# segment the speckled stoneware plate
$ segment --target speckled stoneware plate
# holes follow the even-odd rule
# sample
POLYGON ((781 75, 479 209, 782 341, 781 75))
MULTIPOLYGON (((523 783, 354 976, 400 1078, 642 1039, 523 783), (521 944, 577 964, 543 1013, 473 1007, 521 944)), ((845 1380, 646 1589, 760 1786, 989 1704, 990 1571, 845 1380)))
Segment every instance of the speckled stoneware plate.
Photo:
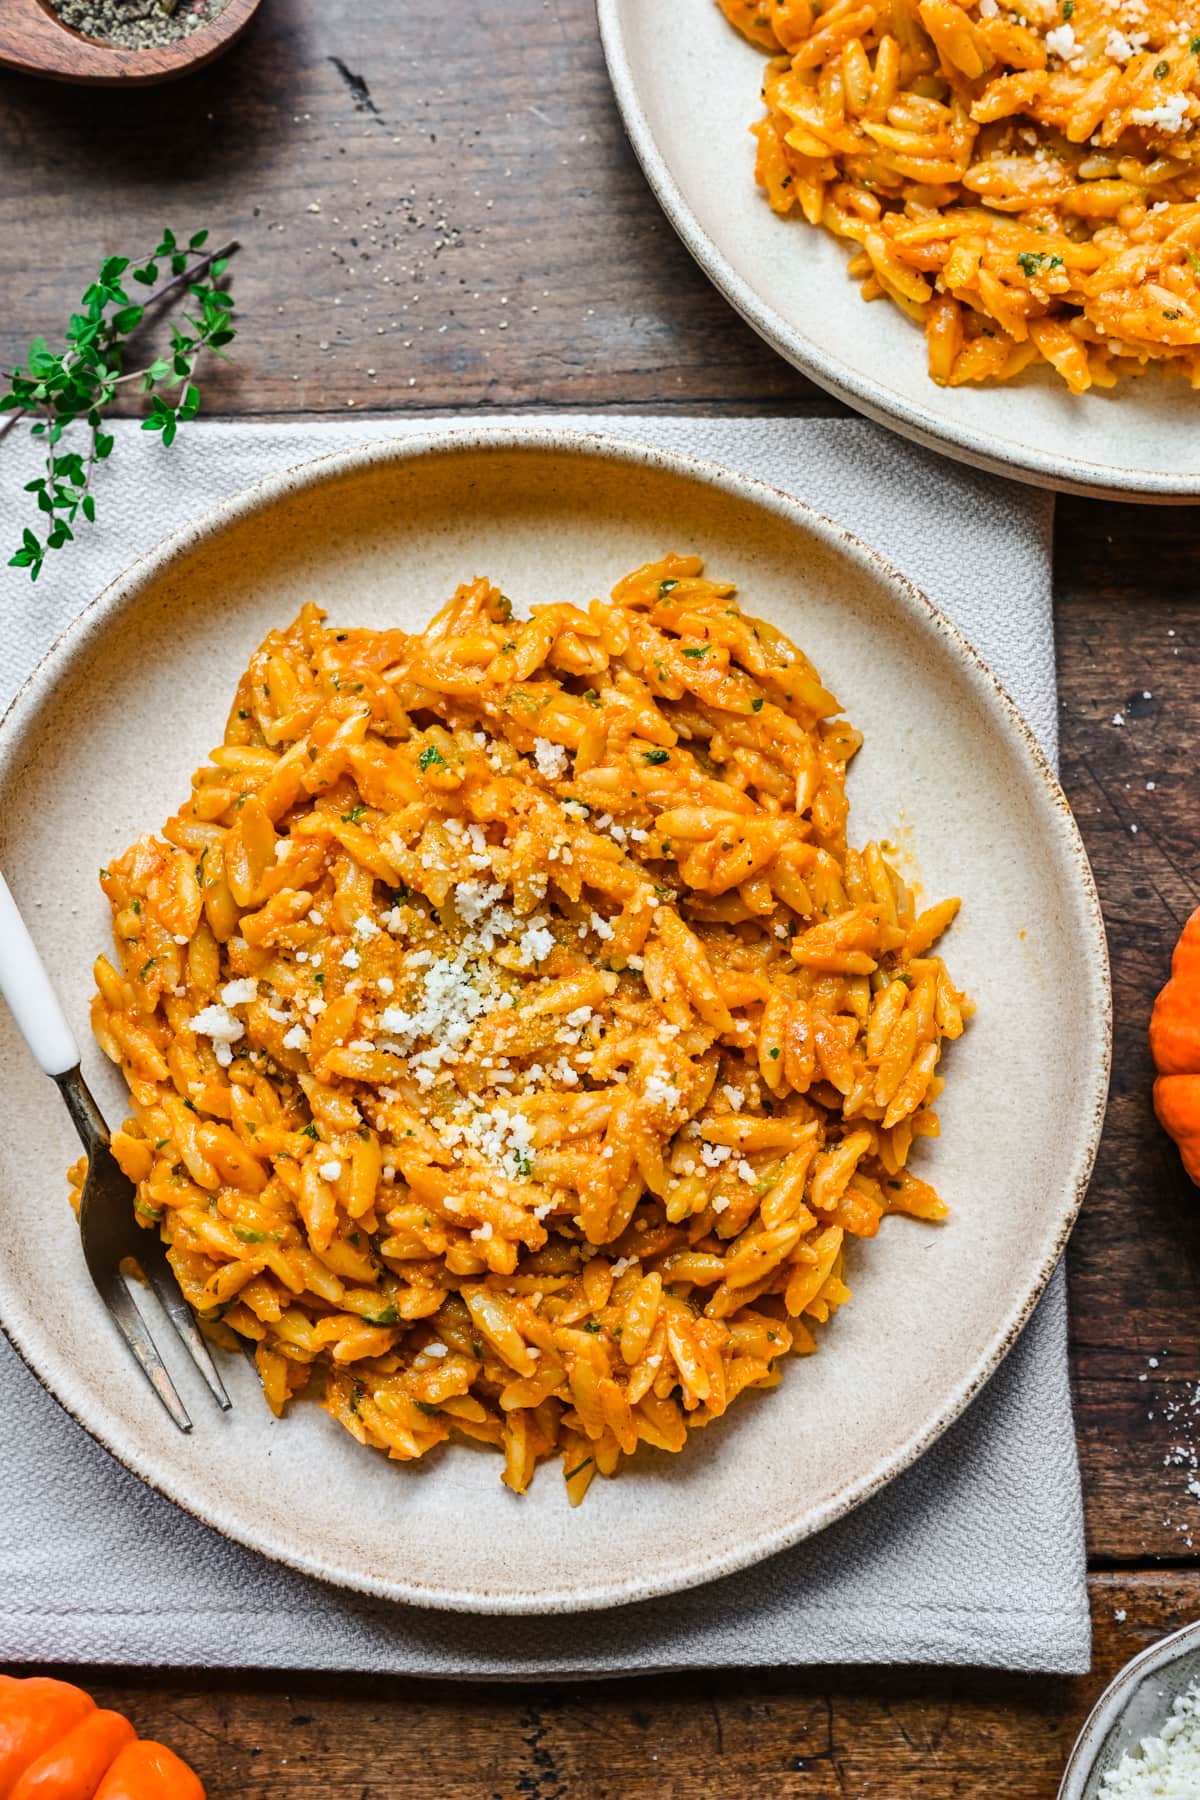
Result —
MULTIPOLYGON (((165 819, 221 732, 234 680, 262 635, 312 598, 346 624, 420 626, 461 579, 486 572, 520 603, 592 598, 649 556, 694 550, 810 652, 867 740, 850 777, 855 841, 902 828, 928 892, 966 897, 948 943, 956 976, 979 1000, 979 1019, 947 1055, 942 1137, 919 1160, 954 1208, 942 1229, 897 1217, 850 1259, 852 1298, 812 1359, 792 1363, 780 1390, 747 1398, 677 1457, 650 1452, 571 1512, 557 1467, 543 1470, 524 1499, 501 1486, 496 1454, 457 1446, 404 1469, 360 1448, 313 1404, 273 1422, 240 1355, 223 1358, 235 1409, 220 1417, 185 1361, 170 1359, 197 1425, 182 1438, 132 1367, 85 1274, 62 1171, 78 1151, 59 1098, 0 1015, 0 1315, 15 1344, 71 1413, 142 1478, 224 1533, 300 1569, 372 1593, 459 1610, 528 1612, 594 1608, 691 1586, 788 1546, 845 1513, 921 1455, 992 1373, 1027 1318, 1063 1247, 1090 1171, 1108 1082, 1109 996, 1104 935, 1087 861, 1063 796, 1017 712, 961 637, 906 580, 842 529, 774 490, 719 468, 632 445, 542 429, 393 440, 309 463, 243 494, 151 552, 95 601, 40 665, 0 727, 0 858, 83 1042, 94 956, 108 938, 96 869, 135 836, 165 819)), ((124 1116, 123 1086, 94 1047, 84 1063, 111 1120, 124 1116)))
POLYGON ((892 304, 863 302, 845 272, 847 248, 822 231, 772 214, 753 177, 754 143, 747 128, 763 113, 759 94, 765 57, 728 24, 712 0, 596 0, 611 81, 629 136, 652 187, 674 228, 718 289, 767 342, 822 386, 866 414, 920 442, 976 466, 1045 486, 1127 500, 1182 502, 1200 497, 1200 401, 1181 380, 1152 375, 1122 383, 1117 390, 1074 397, 1051 370, 1028 371, 1014 382, 991 388, 940 389, 928 378, 923 333, 892 304))

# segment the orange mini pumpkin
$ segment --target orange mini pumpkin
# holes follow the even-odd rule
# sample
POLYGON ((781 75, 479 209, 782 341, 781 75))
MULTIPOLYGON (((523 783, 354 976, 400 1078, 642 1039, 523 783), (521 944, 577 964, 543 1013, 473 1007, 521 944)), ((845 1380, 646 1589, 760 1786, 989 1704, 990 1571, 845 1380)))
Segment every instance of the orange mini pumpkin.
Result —
POLYGON ((139 1740, 132 1725, 118 1713, 98 1708, 87 1693, 67 1683, 43 1677, 20 1679, 0 1675, 0 1800, 205 1800, 204 1787, 191 1769, 162 1744, 139 1740))
POLYGON ((1187 1174, 1200 1186, 1200 907, 1185 924, 1173 953, 1171 978, 1158 996, 1152 1012, 1149 1035, 1151 1051, 1158 1077, 1154 1086, 1154 1104, 1159 1121, 1178 1145, 1187 1174))

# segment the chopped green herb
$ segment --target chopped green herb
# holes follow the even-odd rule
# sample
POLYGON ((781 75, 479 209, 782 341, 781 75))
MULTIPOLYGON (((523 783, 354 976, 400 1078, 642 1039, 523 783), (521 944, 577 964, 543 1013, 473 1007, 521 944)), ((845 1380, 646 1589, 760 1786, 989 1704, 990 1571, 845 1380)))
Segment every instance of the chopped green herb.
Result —
POLYGON ((761 711, 764 704, 764 697, 756 697, 751 702, 751 708, 752 712, 757 713, 761 711))
POLYGON ((151 956, 142 967, 139 974, 139 979, 145 981, 151 970, 155 965, 157 958, 151 956))
POLYGON ((350 811, 341 815, 343 822, 357 823, 365 814, 367 810, 366 806, 362 804, 355 804, 350 811))
POLYGON ((584 1323, 582 1329, 586 1332, 593 1335, 599 1334, 601 1330, 601 1325, 595 1319, 584 1323))
POLYGON ((303 1134, 316 1141, 319 1137, 318 1129, 315 1123, 311 1121, 304 1129, 303 1134))
POLYGON ((565 1472, 564 1476, 564 1480, 569 1481, 579 1474, 593 1462, 594 1458, 588 1457, 583 1460, 570 1470, 565 1472))
POLYGON ((398 1322, 398 1314, 394 1305, 388 1305, 379 1314, 367 1316, 367 1322, 377 1326, 385 1326, 394 1324, 398 1322))
POLYGON ((428 1415, 434 1415, 440 1410, 436 1405, 418 1400, 414 1402, 418 1409, 428 1415))
POLYGON ((435 745, 429 745, 421 753, 418 760, 420 769, 424 771, 435 765, 444 765, 445 759, 435 745))
POLYGON ((1192 38, 1189 43, 1189 51, 1193 54, 1200 54, 1200 36, 1192 38))
POLYGON ((902 1183, 897 1180, 888 1180, 889 1188, 899 1191, 902 1187, 902 1183))
POLYGON ((671 579, 660 581, 658 590, 660 598, 664 598, 675 589, 678 584, 677 580, 671 579))
POLYGON ((772 1060, 778 1060, 780 1054, 780 1050, 779 1046, 772 1046, 769 1051, 769 1054, 772 1060))
POLYGON ((161 1149, 166 1146, 170 1138, 164 1137, 155 1141, 154 1148, 156 1151, 161 1149))
POLYGON ((686 657, 697 660, 703 658, 707 653, 708 646, 702 647, 683 647, 682 654, 686 657))
POLYGON ((136 916, 141 914, 141 900, 135 897, 131 903, 131 907, 136 916))
POLYGON ((596 690, 590 687, 583 692, 581 697, 590 705, 595 708, 600 708, 602 703, 596 690))
POLYGON ((643 758, 646 763, 654 765, 663 765, 669 760, 669 752, 665 749, 655 749, 648 752, 643 753, 643 758))
POLYGON ((1163 58, 1156 66, 1154 70, 1154 78, 1158 80, 1164 79, 1170 72, 1170 62, 1163 58))
POLYGON ((281 1233, 267 1233, 262 1231, 233 1227, 234 1235, 240 1242, 250 1244, 273 1243, 278 1244, 281 1240, 281 1233))
POLYGON ((1041 272, 1063 266, 1063 260, 1061 256, 1049 253, 1023 252, 1016 257, 1019 266, 1028 279, 1032 279, 1041 272))

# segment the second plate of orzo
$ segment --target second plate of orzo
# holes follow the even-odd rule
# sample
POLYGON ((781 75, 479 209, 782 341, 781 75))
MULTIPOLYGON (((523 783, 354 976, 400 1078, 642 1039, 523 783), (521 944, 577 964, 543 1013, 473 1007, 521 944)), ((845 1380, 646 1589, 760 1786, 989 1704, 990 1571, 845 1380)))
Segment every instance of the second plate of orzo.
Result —
POLYGON ((128 1370, 83 1269, 61 1169, 71 1160, 52 1096, 1 1038, 13 1127, 0 1146, 0 1189, 23 1220, 0 1249, 0 1309, 15 1343, 69 1410, 142 1477, 228 1535, 318 1576, 396 1599, 483 1612, 584 1609, 662 1593, 748 1564, 836 1519, 912 1462, 959 1412, 1012 1344, 1061 1252, 1091 1166, 1108 1073, 1108 991, 1103 936, 1087 863, 1059 787, 1013 707, 953 628, 887 563, 800 503, 743 477, 626 443, 535 431, 436 435, 333 456, 266 483, 166 542, 107 591, 48 655, 0 727, 4 854, 74 1014, 91 1007, 100 1091, 147 1230, 162 1234, 183 1289, 227 1356, 235 1410, 182 1438, 128 1370))
POLYGON ((1140 0, 1023 0, 1012 6, 993 0, 680 0, 668 7, 598 0, 598 15, 614 91, 635 151, 672 224, 715 285, 771 345, 826 388, 898 431, 964 461, 1044 485, 1129 499, 1188 500, 1200 493, 1194 388, 1200 373, 1196 119, 1200 117, 1200 36, 1173 8, 1140 0))

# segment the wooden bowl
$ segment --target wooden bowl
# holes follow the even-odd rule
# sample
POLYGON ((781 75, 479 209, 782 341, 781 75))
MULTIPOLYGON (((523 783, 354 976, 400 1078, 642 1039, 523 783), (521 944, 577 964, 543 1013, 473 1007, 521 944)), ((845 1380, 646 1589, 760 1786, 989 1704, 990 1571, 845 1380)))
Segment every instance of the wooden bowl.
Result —
POLYGON ((173 44, 133 50, 85 37, 63 24, 45 0, 4 0, 0 10, 0 65, 62 81, 96 86, 149 85, 175 79, 211 62, 241 35, 259 6, 261 0, 230 0, 218 16, 173 44))

